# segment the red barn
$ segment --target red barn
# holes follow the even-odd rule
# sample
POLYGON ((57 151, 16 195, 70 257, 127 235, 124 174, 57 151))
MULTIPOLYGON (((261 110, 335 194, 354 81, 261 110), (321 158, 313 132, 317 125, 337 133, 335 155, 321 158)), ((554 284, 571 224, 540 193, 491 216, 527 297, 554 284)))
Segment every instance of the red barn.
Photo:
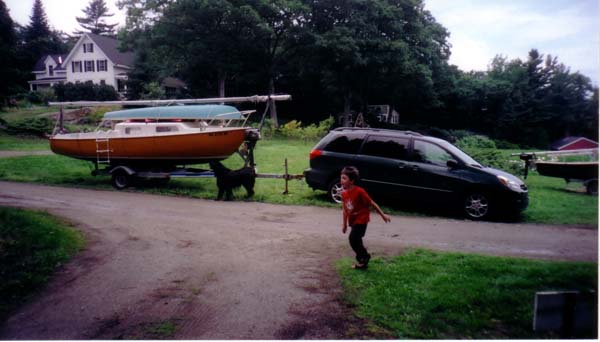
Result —
POLYGON ((551 149, 557 151, 576 150, 583 149, 598 148, 599 143, 584 137, 566 137, 555 142, 551 145, 551 149))

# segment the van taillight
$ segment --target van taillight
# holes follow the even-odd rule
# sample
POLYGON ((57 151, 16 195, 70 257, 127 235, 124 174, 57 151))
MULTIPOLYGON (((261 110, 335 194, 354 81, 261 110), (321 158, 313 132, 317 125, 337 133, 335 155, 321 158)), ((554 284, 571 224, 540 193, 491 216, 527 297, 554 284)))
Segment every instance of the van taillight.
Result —
POLYGON ((310 153, 309 158, 311 160, 322 155, 322 151, 317 149, 312 149, 310 153))

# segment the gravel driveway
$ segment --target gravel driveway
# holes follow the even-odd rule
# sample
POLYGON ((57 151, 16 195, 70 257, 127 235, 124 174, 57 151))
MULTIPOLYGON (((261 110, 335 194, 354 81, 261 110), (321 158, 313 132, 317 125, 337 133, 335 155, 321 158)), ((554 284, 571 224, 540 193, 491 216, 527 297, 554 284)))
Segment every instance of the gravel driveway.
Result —
MULTIPOLYGON (((166 337, 173 339, 343 339, 349 323, 349 310, 339 299, 341 289, 332 264, 337 258, 353 256, 342 233, 340 210, 311 207, 274 205, 248 202, 220 202, 125 192, 86 190, 4 182, 0 182, 0 205, 46 210, 73 222, 86 236, 88 247, 61 269, 45 289, 17 312, 0 329, 0 339, 84 339, 157 338, 161 327, 176 326, 175 332, 166 337)), ((375 256, 397 254, 410 247, 558 260, 598 261, 597 228, 495 223, 394 216, 390 224, 385 224, 374 214, 364 243, 375 256)))

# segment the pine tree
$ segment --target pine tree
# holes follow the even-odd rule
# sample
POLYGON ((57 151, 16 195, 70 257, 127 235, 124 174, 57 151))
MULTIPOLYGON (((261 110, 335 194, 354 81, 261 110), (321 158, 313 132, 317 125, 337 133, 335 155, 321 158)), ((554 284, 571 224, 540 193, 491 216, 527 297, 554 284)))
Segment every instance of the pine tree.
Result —
POLYGON ((50 36, 50 29, 48 23, 47 17, 41 0, 35 0, 33 7, 32 14, 30 17, 30 23, 25 29, 25 41, 32 41, 38 39, 42 39, 50 36))
POLYGON ((66 45, 62 40, 57 31, 53 30, 49 27, 48 21, 41 0, 35 0, 29 25, 24 28, 23 33, 24 43, 23 50, 20 57, 25 61, 24 65, 28 68, 32 67, 38 59, 44 55, 48 54, 65 53, 66 45))
POLYGON ((0 51, 3 51, 0 55, 0 77, 3 81, 0 84, 0 107, 6 105, 8 97, 21 90, 18 83, 18 78, 19 72, 17 68, 17 60, 16 56, 17 38, 14 23, 3 0, 0 0, 0 51))
MULTIPOLYGON (((104 19, 104 17, 112 17, 115 13, 108 13, 108 9, 104 0, 91 0, 88 6, 83 11, 86 17, 76 17, 77 22, 78 21, 82 28, 92 33, 102 35, 114 36, 115 34, 114 27, 118 24, 107 24, 104 19)), ((87 31, 76 31, 75 34, 81 34, 87 31)))

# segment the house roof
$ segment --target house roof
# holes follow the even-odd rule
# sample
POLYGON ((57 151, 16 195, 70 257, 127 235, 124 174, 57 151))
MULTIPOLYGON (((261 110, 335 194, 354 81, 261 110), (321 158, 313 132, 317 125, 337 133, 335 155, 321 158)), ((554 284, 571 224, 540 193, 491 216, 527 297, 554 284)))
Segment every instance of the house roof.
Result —
POLYGON ((59 61, 59 57, 63 63, 68 54, 51 54, 49 55, 43 55, 36 63, 34 67, 33 71, 45 71, 46 69, 45 61, 49 56, 53 59, 56 64, 60 66, 53 70, 60 70, 64 69, 59 61))
POLYGON ((574 136, 569 136, 571 137, 566 137, 552 143, 550 147, 553 150, 558 150, 579 140, 586 140, 595 144, 599 144, 598 143, 594 141, 584 137, 574 136))
POLYGON ((89 37, 107 57, 109 59, 115 64, 129 67, 133 67, 135 58, 135 54, 132 52, 121 52, 118 50, 119 42, 117 39, 110 37, 103 36, 90 33, 84 33, 69 54, 64 60, 70 60, 76 50, 80 46, 82 41, 85 36, 89 37))
POLYGON ((134 63, 135 55, 133 52, 122 52, 118 50, 119 42, 117 39, 105 36, 103 36, 91 33, 87 33, 87 36, 95 42, 98 46, 107 56, 113 63, 126 66, 133 67, 134 63))

